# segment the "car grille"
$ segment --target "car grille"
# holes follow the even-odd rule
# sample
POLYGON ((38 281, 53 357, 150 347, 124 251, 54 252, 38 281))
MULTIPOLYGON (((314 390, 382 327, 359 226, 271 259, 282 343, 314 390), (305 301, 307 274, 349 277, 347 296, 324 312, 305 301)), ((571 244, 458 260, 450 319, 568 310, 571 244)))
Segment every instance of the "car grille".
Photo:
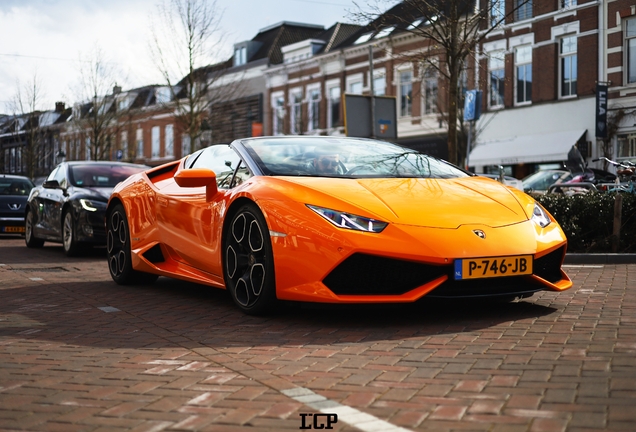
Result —
POLYGON ((552 283, 559 282, 562 278, 560 268, 565 252, 565 246, 564 246, 540 258, 534 260, 533 272, 538 276, 552 283))
POLYGON ((446 274, 451 270, 451 266, 438 266, 377 256, 360 253, 356 253, 347 258, 334 269, 322 282, 337 295, 400 295, 446 274))
MULTIPOLYGON (((338 295, 400 295, 445 275, 449 278, 426 296, 429 297, 466 297, 528 295, 546 288, 544 285, 528 276, 518 276, 463 280, 453 280, 453 265, 435 265, 402 260, 360 253, 355 253, 342 262, 324 278, 323 283, 333 292, 338 295)), ((554 284, 562 279, 560 269, 565 250, 564 246, 534 261, 534 274, 554 284)))

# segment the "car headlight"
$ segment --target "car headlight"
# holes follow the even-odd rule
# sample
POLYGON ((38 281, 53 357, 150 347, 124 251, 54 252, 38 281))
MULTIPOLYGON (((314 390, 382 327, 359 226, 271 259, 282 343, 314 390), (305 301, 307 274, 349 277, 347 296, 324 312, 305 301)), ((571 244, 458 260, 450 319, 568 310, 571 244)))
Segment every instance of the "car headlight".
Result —
POLYGON ((323 217, 337 227, 355 230, 359 231, 379 233, 388 225, 388 223, 369 218, 335 210, 315 206, 307 204, 307 207, 323 217))
POLYGON ((544 228, 550 224, 551 220, 548 214, 545 209, 537 203, 535 204, 532 216, 532 220, 536 223, 541 227, 544 228))
POLYGON ((93 212, 97 211, 100 208, 104 208, 104 203, 92 201, 88 199, 80 199, 79 201, 83 209, 88 211, 93 212))

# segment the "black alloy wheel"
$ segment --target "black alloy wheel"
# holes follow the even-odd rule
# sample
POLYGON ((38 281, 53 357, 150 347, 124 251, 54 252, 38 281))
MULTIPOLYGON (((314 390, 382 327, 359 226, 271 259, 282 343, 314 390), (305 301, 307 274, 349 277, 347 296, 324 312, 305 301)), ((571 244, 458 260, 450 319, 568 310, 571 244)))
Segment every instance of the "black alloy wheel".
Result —
POLYGON ((39 248, 43 247, 45 241, 42 239, 36 237, 34 233, 34 226, 35 222, 34 219, 34 215, 32 211, 28 211, 25 220, 25 243, 28 248, 39 248))
POLYGON ((270 312, 276 307, 276 299, 273 255, 269 231, 263 215, 256 205, 252 203, 246 203, 233 216, 224 233, 224 243, 223 256, 225 284, 235 304, 245 313, 251 315, 257 315, 270 312))
POLYGON ((72 257, 77 256, 83 248, 81 244, 77 241, 76 236, 76 228, 72 212, 69 207, 65 212, 62 221, 62 237, 63 247, 64 251, 67 256, 72 257))
POLYGON ((121 285, 138 284, 151 284, 157 280, 158 275, 133 270, 128 222, 124 208, 121 204, 117 204, 108 214, 107 219, 107 251, 109 270, 112 278, 116 283, 121 285))

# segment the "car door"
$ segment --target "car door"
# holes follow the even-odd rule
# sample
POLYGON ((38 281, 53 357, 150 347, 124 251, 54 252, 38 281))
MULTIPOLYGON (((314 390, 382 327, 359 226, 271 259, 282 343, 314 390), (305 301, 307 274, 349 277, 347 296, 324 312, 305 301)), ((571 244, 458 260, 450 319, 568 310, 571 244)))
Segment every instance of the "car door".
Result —
POLYGON ((62 210, 67 194, 68 183, 67 176, 67 164, 61 164, 55 172, 51 174, 47 180, 56 180, 60 187, 54 189, 45 187, 40 195, 40 206, 42 210, 42 214, 43 226, 46 231, 42 233, 46 238, 62 240, 62 210))
POLYGON ((164 242, 173 248, 179 255, 182 260, 192 266, 219 276, 222 274, 220 267, 213 258, 220 256, 221 239, 217 235, 218 231, 217 227, 220 223, 221 209, 225 202, 225 197, 233 186, 234 174, 241 163, 241 159, 236 152, 227 146, 214 146, 204 150, 202 154, 192 162, 186 165, 186 169, 199 168, 208 168, 216 172, 218 192, 211 203, 206 201, 205 188, 181 188, 173 182, 158 194, 157 201, 157 212, 159 225, 163 225, 161 230, 164 242))

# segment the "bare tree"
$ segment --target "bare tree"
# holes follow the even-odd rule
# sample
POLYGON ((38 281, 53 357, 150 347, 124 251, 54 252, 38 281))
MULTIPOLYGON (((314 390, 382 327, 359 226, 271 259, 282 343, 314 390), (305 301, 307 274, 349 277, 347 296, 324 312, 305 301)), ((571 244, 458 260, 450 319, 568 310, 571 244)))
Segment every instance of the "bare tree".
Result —
POLYGON ((116 86, 118 73, 113 63, 108 61, 100 47, 96 46, 92 51, 85 55, 80 54, 80 60, 79 77, 76 92, 80 102, 74 106, 72 118, 73 131, 77 138, 83 141, 86 149, 86 157, 92 160, 108 160, 111 156, 111 151, 116 141, 117 135, 122 127, 120 120, 125 113, 117 109, 117 95, 122 88, 116 86))
POLYGON ((151 17, 151 33, 150 50, 152 58, 171 94, 170 102, 165 105, 173 109, 178 130, 187 136, 193 146, 198 142, 206 126, 210 99, 221 100, 220 95, 210 95, 212 88, 216 89, 214 93, 218 93, 219 86, 214 86, 213 82, 224 75, 220 72, 228 66, 222 63, 208 66, 221 45, 222 35, 220 28, 222 13, 219 9, 216 0, 162 0, 157 6, 155 13, 151 17))
POLYGON ((368 0, 364 10, 359 4, 354 2, 358 10, 352 14, 360 22, 370 22, 377 28, 395 25, 423 39, 425 48, 416 52, 400 56, 402 60, 426 65, 435 68, 446 81, 445 98, 446 111, 443 117, 448 127, 448 147, 449 161, 456 164, 462 160, 458 151, 458 140, 460 125, 459 113, 462 106, 463 95, 460 89, 462 71, 468 66, 470 60, 475 58, 479 44, 506 21, 507 17, 528 4, 532 0, 519 0, 512 11, 506 13, 503 8, 504 0, 404 0, 398 5, 386 11, 386 5, 394 5, 395 1, 381 0, 368 0), (483 2, 487 7, 480 7, 483 2))
MULTIPOLYGON (((15 123, 12 129, 14 141, 22 143, 21 150, 21 163, 25 169, 24 174, 29 177, 33 178, 36 174, 38 158, 43 156, 43 146, 44 142, 40 125, 40 120, 41 112, 38 110, 43 102, 44 94, 42 82, 36 70, 28 81, 23 83, 18 80, 16 83, 16 91, 9 103, 10 108, 13 113, 15 123)), ((18 167, 18 171, 22 171, 22 167, 18 167)))

